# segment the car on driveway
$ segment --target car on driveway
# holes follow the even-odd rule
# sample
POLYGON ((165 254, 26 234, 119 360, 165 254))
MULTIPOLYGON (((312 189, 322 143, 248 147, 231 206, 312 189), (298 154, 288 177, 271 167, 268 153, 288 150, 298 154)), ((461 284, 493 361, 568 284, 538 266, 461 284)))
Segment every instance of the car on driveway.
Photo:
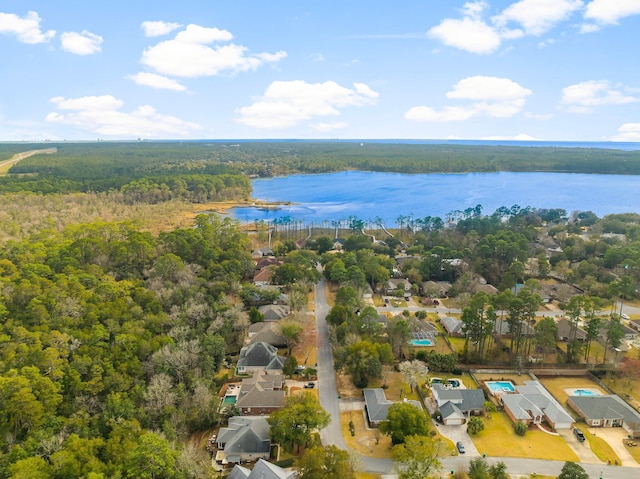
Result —
POLYGON ((310 389, 315 388, 315 383, 313 382, 307 382, 309 383, 305 383, 303 387, 306 388, 310 389))
POLYGON ((576 428, 573 428, 573 432, 576 437, 580 442, 584 442, 585 441, 585 437, 583 433, 580 429, 576 428))
POLYGON ((459 440, 456 444, 456 447, 458 451, 460 454, 464 454, 465 453, 465 449, 464 444, 460 441, 459 440))

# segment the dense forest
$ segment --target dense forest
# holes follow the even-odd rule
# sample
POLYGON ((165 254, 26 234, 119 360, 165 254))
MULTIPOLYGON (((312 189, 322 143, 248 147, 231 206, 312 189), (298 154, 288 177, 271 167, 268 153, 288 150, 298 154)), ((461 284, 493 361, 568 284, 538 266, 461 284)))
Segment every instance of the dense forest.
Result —
POLYGON ((246 315, 226 299, 253 271, 246 234, 239 232, 234 221, 213 216, 200 216, 193 227, 155 236, 140 232, 127 223, 96 223, 71 226, 60 233, 44 231, 23 241, 6 243, 0 255, 0 466, 0 477, 27 478, 148 477, 149 464, 157 463, 163 477, 206 477, 197 452, 178 445, 192 432, 213 426, 218 420, 218 402, 215 375, 242 328, 247 327, 246 315))

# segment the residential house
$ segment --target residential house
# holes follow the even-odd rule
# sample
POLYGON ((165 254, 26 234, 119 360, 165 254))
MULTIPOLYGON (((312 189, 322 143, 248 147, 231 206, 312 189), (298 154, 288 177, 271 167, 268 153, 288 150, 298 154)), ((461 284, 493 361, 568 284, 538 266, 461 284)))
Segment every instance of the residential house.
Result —
POLYGON ((634 438, 640 438, 640 414, 619 397, 616 395, 600 395, 596 396, 569 396, 567 403, 578 415, 584 419, 588 426, 593 427, 622 427, 634 438))
MULTIPOLYGON (((624 339, 631 341, 635 340, 638 335, 638 331, 635 330, 624 324, 620 324, 624 335, 624 339)), ((610 320, 603 323, 598 336, 599 341, 603 344, 607 344, 607 333, 610 322, 610 320)), ((621 344, 618 348, 624 351, 628 350, 627 344, 621 344)))
POLYGON ((297 475, 297 470, 291 470, 288 471, 276 465, 261 459, 256 463, 252 471, 239 465, 235 466, 227 478, 228 479, 294 479, 297 475))
POLYGON ((446 316, 441 318, 440 317, 440 322, 443 327, 447 333, 451 336, 455 336, 459 337, 464 336, 463 328, 464 324, 461 320, 456 318, 446 316))
MULTIPOLYGON (((377 427, 383 421, 387 419, 388 408, 395 403, 387 399, 384 390, 380 388, 365 388, 363 391, 365 402, 365 410, 367 414, 368 422, 371 427, 377 427)), ((420 409, 423 409, 417 400, 404 400, 420 409)))
POLYGON ((264 321, 278 321, 288 316, 290 312, 289 306, 280 304, 269 304, 258 307, 259 312, 264 316, 264 321))
POLYGON ((276 347, 283 347, 287 346, 287 339, 280 333, 278 323, 270 322, 258 322, 250 325, 248 331, 248 343, 250 344, 258 342, 264 342, 276 347))
POLYGON ((392 278, 388 280, 386 291, 387 294, 391 294, 398 290, 402 290, 404 295, 406 296, 411 294, 411 284, 408 280, 399 278, 392 278))
POLYGON ((240 354, 237 364, 237 372, 241 374, 252 373, 256 371, 268 371, 281 372, 287 359, 278 355, 278 351, 276 347, 261 341, 258 341, 242 348, 240 354))
POLYGON ((431 386, 434 401, 438 409, 442 415, 444 425, 459 425, 464 424, 470 415, 480 415, 484 410, 484 404, 486 400, 484 393, 481 389, 456 389, 452 388, 448 385, 437 383, 431 386))
POLYGON ((258 259, 264 257, 270 256, 274 256, 274 252, 273 251, 270 247, 266 246, 261 248, 254 250, 251 254, 253 258, 258 259))
POLYGON ((215 459, 220 464, 237 464, 243 462, 252 462, 262 458, 267 460, 270 456, 271 445, 270 436, 270 427, 264 417, 244 417, 237 416, 229 418, 228 426, 220 428, 216 441, 218 449, 215 459))
POLYGON ((235 405, 240 410, 243 415, 267 415, 285 406, 286 393, 284 391, 285 379, 282 374, 272 373, 256 372, 252 378, 248 378, 243 380, 240 387, 240 391, 235 405))
POLYGON ((515 393, 511 394, 501 394, 500 399, 507 414, 514 423, 520 421, 528 425, 533 424, 539 425, 545 421, 549 426, 555 430, 560 429, 568 429, 572 427, 574 422, 573 418, 549 392, 544 387, 539 381, 525 381, 525 386, 515 386, 515 393))
MULTIPOLYGON (((571 322, 563 317, 557 322, 558 338, 561 341, 568 341, 571 333, 571 322)), ((577 327, 575 334, 575 339, 579 341, 586 341, 587 333, 581 328, 577 327)))
POLYGON ((446 298, 450 289, 452 286, 450 282, 446 281, 424 281, 421 286, 422 291, 426 296, 434 298, 446 298))

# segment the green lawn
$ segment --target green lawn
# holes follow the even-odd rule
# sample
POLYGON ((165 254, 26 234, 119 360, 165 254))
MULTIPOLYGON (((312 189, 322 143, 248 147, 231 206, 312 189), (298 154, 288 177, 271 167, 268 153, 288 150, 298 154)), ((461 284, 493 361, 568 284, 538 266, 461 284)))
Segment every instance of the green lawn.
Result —
POLYGON ((515 434, 511 421, 504 412, 493 413, 491 419, 483 418, 485 429, 476 436, 470 436, 479 452, 490 456, 507 457, 523 457, 540 459, 578 462, 579 458, 576 455, 561 437, 537 430, 528 430, 525 436, 519 436, 515 434))

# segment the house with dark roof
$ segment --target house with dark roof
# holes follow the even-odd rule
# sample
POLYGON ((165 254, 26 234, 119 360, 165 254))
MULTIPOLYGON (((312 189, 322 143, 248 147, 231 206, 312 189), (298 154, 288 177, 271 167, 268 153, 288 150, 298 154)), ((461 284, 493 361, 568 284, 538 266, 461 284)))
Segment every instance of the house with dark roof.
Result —
POLYGON ((288 471, 276 465, 261 459, 256 463, 252 471, 239 465, 235 466, 227 478, 228 479, 294 479, 297 475, 297 470, 292 470, 288 471))
POLYGON ((447 298, 448 292, 452 286, 450 282, 446 281, 426 281, 421 284, 421 289, 424 294, 429 297, 440 298, 447 298))
POLYGON ((287 344, 286 338, 280 333, 280 329, 278 324, 273 322, 259 322, 250 325, 248 331, 248 344, 259 342, 264 342, 276 347, 285 347, 287 344))
POLYGON ((237 365, 237 372, 241 374, 252 373, 256 371, 272 371, 281 373, 287 358, 278 355, 278 351, 276 347, 261 341, 244 346, 241 350, 237 365))
MULTIPOLYGON (((563 317, 557 322, 558 338, 561 341, 568 341, 571 333, 571 322, 563 317)), ((577 327, 575 334, 575 339, 579 341, 586 341, 587 333, 581 328, 577 327)))
POLYGON ((458 336, 456 337, 464 336, 463 328, 464 324, 461 320, 456 318, 446 316, 441 318, 440 317, 440 322, 443 327, 447 333, 451 336, 458 336))
POLYGON ((640 414, 617 395, 599 395, 595 396, 572 396, 568 397, 567 404, 591 427, 622 427, 634 438, 640 438, 640 414))
POLYGON ((284 390, 285 380, 283 374, 256 372, 252 378, 247 378, 242 381, 235 406, 240 410, 243 415, 267 415, 285 406, 286 394, 284 390))
POLYGON ((546 389, 539 381, 525 381, 524 386, 515 386, 515 393, 511 394, 504 394, 500 395, 500 399, 507 414, 514 423, 521 421, 528 425, 533 423, 538 425, 545 422, 554 429, 568 429, 572 427, 574 423, 574 419, 546 389))
POLYGON ((280 304, 269 304, 258 307, 259 312, 264 315, 264 321, 278 321, 288 316, 290 312, 289 306, 280 304))
POLYGON ((438 409, 442 415, 444 425, 459 425, 464 424, 470 415, 480 415, 484 410, 484 404, 486 400, 484 393, 481 389, 461 389, 453 388, 448 385, 437 383, 431 386, 434 401, 438 409))
POLYGON ((272 270, 270 267, 266 267, 259 269, 254 272, 253 280, 253 284, 257 286, 263 286, 271 284, 272 270))
POLYGON ((246 417, 236 416, 230 418, 228 422, 228 426, 220 428, 216 441, 218 449, 215 459, 220 464, 237 464, 243 462, 252 462, 262 458, 267 460, 270 456, 271 445, 270 436, 270 427, 264 417, 246 417))
MULTIPOLYGON (((387 399, 384 390, 380 388, 365 388, 363 391, 365 402, 365 409, 370 427, 377 427, 383 421, 387 419, 389 407, 396 402, 387 399)), ((405 401, 420 409, 423 409, 418 401, 405 399, 405 401)))

